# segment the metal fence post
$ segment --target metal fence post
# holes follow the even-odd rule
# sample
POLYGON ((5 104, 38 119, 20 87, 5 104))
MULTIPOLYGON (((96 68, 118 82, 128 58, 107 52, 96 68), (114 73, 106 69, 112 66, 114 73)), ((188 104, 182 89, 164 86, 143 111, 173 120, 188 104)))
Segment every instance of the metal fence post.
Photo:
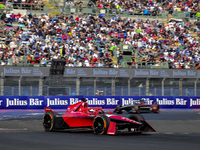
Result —
POLYGON ((149 90, 149 78, 146 78, 146 96, 148 96, 149 90))
POLYGON ((179 84, 179 96, 182 96, 182 83, 183 79, 181 78, 180 77, 179 84))
POLYGON ((141 96, 141 87, 137 87, 139 88, 139 94, 137 95, 141 96))
POLYGON ((80 93, 80 77, 77 77, 76 82, 76 95, 79 95, 80 93))
POLYGON ((14 88, 13 86, 11 91, 13 92, 11 92, 12 94, 10 95, 14 96, 14 88))
POLYGON ((188 96, 188 88, 186 88, 186 96, 188 96))
POLYGON ((115 96, 115 79, 117 78, 114 78, 116 77, 112 78, 112 96, 115 96))
POLYGON ((199 78, 198 77, 195 81, 194 88, 194 96, 197 96, 197 82, 199 78))
POLYGON ((49 86, 47 86, 47 94, 49 97, 49 86))
POLYGON ((4 96, 4 78, 3 73, 2 71, 1 76, 0 88, 1 90, 0 95, 3 96, 4 96))
POLYGON ((39 94, 38 92, 39 96, 41 96, 43 95, 43 77, 40 77, 39 82, 39 94))
POLYGON ((121 87, 121 96, 123 96, 123 87, 121 87))
POLYGON ((19 91, 19 96, 21 96, 21 81, 22 77, 21 75, 18 81, 19 91))
POLYGON ((95 78, 94 83, 94 95, 96 95, 96 82, 98 78, 99 77, 95 78))
POLYGON ((130 91, 131 87, 130 82, 132 78, 129 78, 128 81, 128 96, 131 96, 131 92, 130 91))
POLYGON ((69 87, 69 94, 67 95, 71 95, 71 87, 69 87))
POLYGON ((171 86, 170 91, 170 96, 173 96, 173 88, 171 86))
POLYGON ((154 95, 157 95, 157 88, 155 86, 154 91, 154 95))
POLYGON ((33 86, 30 86, 30 96, 33 96, 33 86))
POLYGON ((162 96, 164 96, 164 84, 165 78, 163 78, 162 83, 162 96))

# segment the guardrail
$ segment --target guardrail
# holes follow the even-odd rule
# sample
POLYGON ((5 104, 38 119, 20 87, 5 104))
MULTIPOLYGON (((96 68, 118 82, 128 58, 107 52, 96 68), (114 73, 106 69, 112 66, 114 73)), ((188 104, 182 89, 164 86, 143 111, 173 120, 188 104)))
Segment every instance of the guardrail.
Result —
POLYGON ((133 64, 127 68, 136 68, 141 69, 139 68, 148 69, 169 69, 169 64, 168 63, 164 63, 150 62, 135 62, 137 63, 133 64))
MULTIPOLYGON (((145 68, 147 69, 152 68, 169 69, 169 64, 167 63, 163 63, 147 62, 135 62, 135 64, 129 64, 133 62, 128 61, 125 61, 122 63, 128 63, 128 65, 122 65, 123 68, 145 68)), ((3 65, 5 66, 12 67, 46 67, 51 65, 49 64, 48 63, 48 62, 44 64, 45 63, 43 63, 38 60, 30 60, 30 62, 22 61, 24 60, 17 62, 19 63, 13 63, 13 60, 11 59, 9 59, 7 63, 7 64, 3 65)), ((97 67, 98 69, 98 63, 91 63, 92 67, 90 67, 76 66, 79 68, 92 68, 97 67)), ((0 64, 3 63, 0 59, 0 64)), ((111 67, 112 68, 114 67, 114 63, 111 67)), ((114 57, 114 59, 117 59, 117 57, 114 57)), ((67 63, 66 65, 70 64, 71 63, 67 63)), ((196 67, 192 68, 195 69, 195 68, 196 67)))

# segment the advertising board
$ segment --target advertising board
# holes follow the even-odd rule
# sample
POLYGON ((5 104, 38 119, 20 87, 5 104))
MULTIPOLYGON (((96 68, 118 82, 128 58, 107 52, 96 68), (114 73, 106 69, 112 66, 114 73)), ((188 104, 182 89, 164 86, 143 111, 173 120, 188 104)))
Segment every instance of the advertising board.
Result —
MULTIPOLYGON (((66 66, 63 77, 113 77, 134 78, 148 78, 146 77, 153 78, 199 78, 200 76, 200 70, 187 69, 183 70, 175 69, 144 69, 114 68, 67 68, 66 66)), ((49 76, 50 68, 51 67, 16 67, 4 66, 0 66, 1 77, 2 76, 49 76)))
POLYGON ((127 105, 134 104, 134 101, 138 100, 142 97, 147 103, 151 105, 155 103, 156 102, 160 105, 161 109, 200 109, 200 97, 196 97, 172 96, 0 96, 0 109, 42 109, 45 107, 50 107, 53 109, 65 109, 70 105, 74 104, 80 101, 83 97, 86 98, 89 105, 89 107, 101 107, 104 109, 113 109, 118 105, 126 106, 127 105))

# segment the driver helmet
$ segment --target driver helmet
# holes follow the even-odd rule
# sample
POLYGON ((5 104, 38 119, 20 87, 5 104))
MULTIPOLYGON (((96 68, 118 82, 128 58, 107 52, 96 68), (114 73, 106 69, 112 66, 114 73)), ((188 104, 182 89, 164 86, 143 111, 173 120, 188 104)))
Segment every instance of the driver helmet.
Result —
POLYGON ((143 98, 140 98, 140 102, 145 103, 147 101, 143 98))
POLYGON ((86 102, 87 100, 88 99, 82 98, 81 101, 86 102))

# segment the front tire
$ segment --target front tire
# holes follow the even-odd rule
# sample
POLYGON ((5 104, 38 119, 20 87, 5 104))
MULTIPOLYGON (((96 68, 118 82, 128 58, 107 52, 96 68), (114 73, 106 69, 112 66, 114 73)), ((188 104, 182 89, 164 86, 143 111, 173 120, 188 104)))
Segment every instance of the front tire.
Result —
POLYGON ((110 123, 110 119, 106 116, 105 115, 102 115, 95 117, 93 121, 93 128, 94 134, 103 135, 101 134, 106 134, 110 123))

